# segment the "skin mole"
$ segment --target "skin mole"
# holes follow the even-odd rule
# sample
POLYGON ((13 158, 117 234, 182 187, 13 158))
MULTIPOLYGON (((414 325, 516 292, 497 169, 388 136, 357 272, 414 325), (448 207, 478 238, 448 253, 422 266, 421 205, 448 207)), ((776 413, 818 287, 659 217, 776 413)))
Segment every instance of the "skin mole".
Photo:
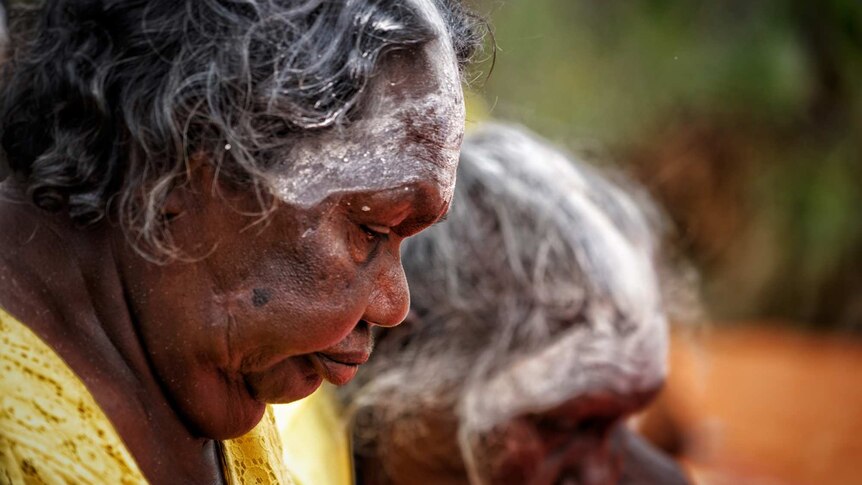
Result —
POLYGON ((256 288, 252 290, 252 303, 255 307, 259 308, 264 306, 270 301, 271 295, 271 290, 264 288, 256 288))

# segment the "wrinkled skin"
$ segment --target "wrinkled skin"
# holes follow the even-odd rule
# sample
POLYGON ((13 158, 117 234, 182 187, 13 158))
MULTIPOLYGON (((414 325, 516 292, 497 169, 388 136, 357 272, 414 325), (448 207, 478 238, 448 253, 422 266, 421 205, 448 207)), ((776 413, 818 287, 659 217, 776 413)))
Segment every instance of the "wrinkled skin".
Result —
MULTIPOLYGON (((193 159, 188 183, 173 190, 163 211, 175 240, 194 259, 162 265, 151 264, 130 248, 119 228, 108 223, 85 229, 74 228, 63 215, 48 215, 27 204, 0 201, 0 227, 15 229, 0 233, 0 276, 10 284, 0 285, 0 306, 21 320, 56 350, 88 387, 129 448, 146 477, 154 483, 217 483, 222 481, 216 441, 243 435, 259 422, 267 403, 294 401, 312 393, 324 378, 338 385, 350 380, 371 350, 370 326, 396 326, 408 312, 409 296, 399 257, 400 242, 441 218, 450 203, 464 121, 463 100, 454 55, 446 43, 435 41, 413 52, 396 53, 385 60, 355 123, 303 138, 296 146, 304 151, 285 154, 274 193, 282 201, 264 224, 240 212, 259 208, 250 190, 217 181, 204 152, 193 159), (375 148, 378 158, 363 158, 363 151, 314 180, 314 199, 296 198, 278 188, 296 186, 290 158, 315 154, 324 162, 343 146, 375 148), (387 173, 384 179, 370 177, 376 169, 387 173)), ((4 183, 4 196, 17 194, 10 182, 4 183)))

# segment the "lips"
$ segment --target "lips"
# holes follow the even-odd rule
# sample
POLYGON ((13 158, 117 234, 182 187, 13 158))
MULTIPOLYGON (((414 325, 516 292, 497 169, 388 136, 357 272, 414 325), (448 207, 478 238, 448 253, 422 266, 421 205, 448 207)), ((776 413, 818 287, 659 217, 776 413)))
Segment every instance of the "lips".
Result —
POLYGON ((331 347, 309 355, 309 360, 321 377, 335 385, 342 385, 347 383, 356 375, 359 366, 368 361, 373 347, 373 340, 368 323, 363 321, 359 323, 353 331, 340 342, 331 347))
POLYGON ((356 375, 359 366, 369 359, 373 346, 373 340, 369 325, 361 320, 350 334, 334 345, 316 352, 288 357, 257 371, 244 373, 244 379, 250 395, 257 401, 271 403, 290 402, 307 396, 316 390, 322 379, 339 386, 347 383, 356 375))
POLYGON ((334 355, 318 352, 308 357, 318 373, 326 380, 335 385, 343 385, 350 381, 356 374, 360 365, 366 362, 369 358, 369 354, 360 352, 347 354, 340 354, 334 355))

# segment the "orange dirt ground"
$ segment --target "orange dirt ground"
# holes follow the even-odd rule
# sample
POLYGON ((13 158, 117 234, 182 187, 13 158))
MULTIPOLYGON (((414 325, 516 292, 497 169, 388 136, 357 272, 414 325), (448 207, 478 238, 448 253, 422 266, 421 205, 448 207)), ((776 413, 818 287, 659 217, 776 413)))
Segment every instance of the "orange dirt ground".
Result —
POLYGON ((671 373, 664 393, 641 421, 640 426, 645 434, 667 448, 677 450, 699 484, 735 484, 862 485, 862 339, 845 336, 817 336, 771 326, 716 326, 679 332, 674 335, 671 353, 671 373))

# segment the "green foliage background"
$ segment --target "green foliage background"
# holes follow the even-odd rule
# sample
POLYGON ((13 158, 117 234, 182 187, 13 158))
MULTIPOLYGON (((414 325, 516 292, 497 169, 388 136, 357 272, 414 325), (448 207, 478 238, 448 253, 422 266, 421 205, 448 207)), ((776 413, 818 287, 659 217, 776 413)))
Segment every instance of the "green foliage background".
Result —
POLYGON ((477 0, 473 6, 490 17, 498 47, 494 69, 488 80, 478 79, 477 89, 493 117, 519 121, 548 137, 579 152, 601 153, 600 159, 626 166, 653 192, 679 227, 677 241, 701 270, 706 305, 717 319, 777 319, 814 327, 862 330, 862 88, 862 2, 855 0, 721 0, 515 0, 495 2, 477 0))

